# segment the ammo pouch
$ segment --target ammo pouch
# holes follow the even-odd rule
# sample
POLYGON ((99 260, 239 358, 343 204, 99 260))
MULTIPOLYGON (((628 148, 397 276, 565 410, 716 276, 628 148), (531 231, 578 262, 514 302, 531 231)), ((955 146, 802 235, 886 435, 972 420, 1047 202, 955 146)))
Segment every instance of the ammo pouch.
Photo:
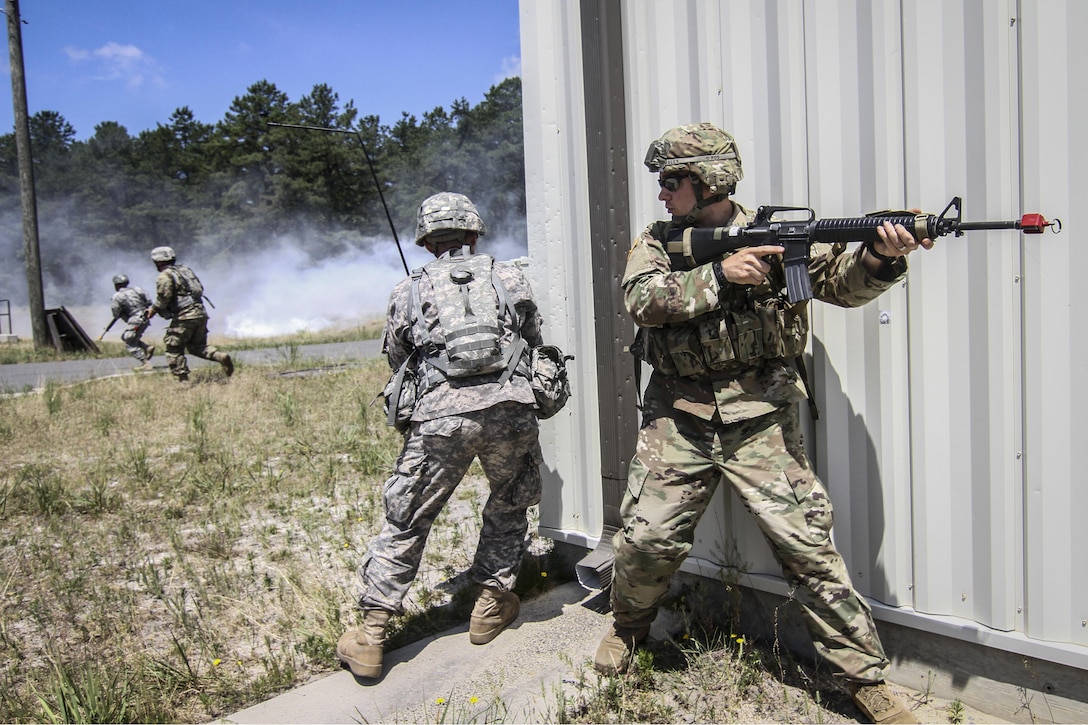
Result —
POLYGON ((418 370, 416 364, 416 355, 414 351, 391 377, 381 394, 385 400, 384 411, 387 417, 387 425, 394 427, 399 433, 404 433, 409 429, 412 416, 419 393, 418 370))
POLYGON ((803 307, 798 310, 778 303, 774 299, 762 301, 750 309, 719 310, 688 322, 656 328, 646 328, 640 351, 644 359, 662 374, 685 377, 700 378, 735 375, 763 360, 791 358, 803 353, 807 341, 808 323, 803 307))
POLYGON ((536 404, 535 412, 538 419, 548 419, 560 411, 565 405, 571 393, 566 365, 566 361, 574 356, 564 355, 558 347, 551 345, 543 345, 533 348, 530 353, 529 379, 536 404))

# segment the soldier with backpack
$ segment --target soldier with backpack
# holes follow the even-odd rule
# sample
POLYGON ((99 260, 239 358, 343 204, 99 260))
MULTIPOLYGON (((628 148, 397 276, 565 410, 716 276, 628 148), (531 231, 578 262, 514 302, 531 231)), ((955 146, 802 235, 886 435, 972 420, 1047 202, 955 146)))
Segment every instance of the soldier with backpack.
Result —
POLYGON ((176 261, 176 254, 171 247, 161 246, 153 249, 150 256, 158 271, 155 300, 148 309, 148 319, 158 314, 171 321, 163 337, 165 356, 172 374, 181 384, 189 381, 189 369, 185 355, 186 351, 198 357, 219 363, 228 377, 233 374, 234 368, 231 356, 208 344, 208 316, 204 303, 204 288, 195 273, 187 266, 176 261))
POLYGON ((385 392, 390 422, 406 434, 402 452, 383 490, 386 521, 360 564, 362 627, 345 632, 337 644, 338 657, 357 677, 380 678, 386 629, 391 614, 398 613, 416 575, 430 528, 475 458, 479 458, 490 488, 471 574, 481 588, 470 618, 469 637, 473 644, 487 644, 518 617, 520 602, 513 590, 526 546, 527 508, 540 502, 541 488, 538 416, 530 370, 530 351, 542 347, 541 319, 528 282, 518 267, 475 252, 486 227, 471 200, 460 194, 440 193, 425 199, 418 210, 416 240, 437 258, 398 283, 391 294, 382 347, 394 374, 385 392))

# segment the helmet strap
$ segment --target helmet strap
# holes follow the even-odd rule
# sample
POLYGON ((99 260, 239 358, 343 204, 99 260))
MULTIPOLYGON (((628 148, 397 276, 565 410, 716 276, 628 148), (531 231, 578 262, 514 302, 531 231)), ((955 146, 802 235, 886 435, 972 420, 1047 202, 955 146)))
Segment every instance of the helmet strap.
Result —
POLYGON ((689 174, 693 190, 696 200, 695 206, 681 219, 678 222, 681 227, 686 227, 694 225, 700 212, 706 207, 727 199, 732 190, 729 192, 717 194, 707 197, 703 196, 704 185, 700 178, 695 174, 689 174))

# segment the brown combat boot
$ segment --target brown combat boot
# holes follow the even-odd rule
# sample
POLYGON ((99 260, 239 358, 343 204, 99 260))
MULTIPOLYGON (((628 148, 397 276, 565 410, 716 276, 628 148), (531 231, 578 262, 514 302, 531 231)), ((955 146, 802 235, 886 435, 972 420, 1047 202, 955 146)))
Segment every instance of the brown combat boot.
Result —
POLYGON ((381 676, 385 634, 391 612, 379 609, 369 609, 364 612, 362 628, 346 631, 337 642, 337 654, 340 661, 348 666, 352 673, 358 677, 376 679, 381 676))
POLYGON ((892 723, 919 723, 913 715, 884 682, 875 683, 847 682, 847 688, 857 706, 870 722, 879 724, 892 723))
POLYGON ((505 628, 516 619, 520 610, 520 601, 518 596, 512 592, 504 591, 494 587, 484 586, 476 601, 470 617, 469 637, 472 644, 481 645, 490 642, 505 628))
POLYGON ((621 627, 613 622, 598 647, 594 662, 595 668, 602 674, 610 676, 623 674, 628 671, 636 646, 645 639, 649 632, 649 626, 633 628, 621 627))

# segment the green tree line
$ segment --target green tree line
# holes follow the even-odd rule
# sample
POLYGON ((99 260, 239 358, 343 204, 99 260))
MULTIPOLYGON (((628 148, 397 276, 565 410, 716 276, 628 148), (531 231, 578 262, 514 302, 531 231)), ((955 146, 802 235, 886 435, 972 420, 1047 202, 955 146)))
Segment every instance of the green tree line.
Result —
MULTIPOLYGON (((440 191, 458 191, 472 197, 490 227, 489 235, 525 240, 525 191, 520 78, 509 78, 492 87, 479 104, 472 106, 463 98, 417 117, 405 113, 392 125, 382 125, 378 116, 360 116, 352 100, 342 104, 336 91, 321 83, 296 102, 265 79, 250 86, 215 124, 199 122, 187 106, 179 107, 167 121, 133 136, 119 123, 104 120, 86 141, 76 141, 74 128, 56 111, 38 111, 29 120, 45 275, 63 284, 73 257, 118 252, 145 253, 157 245, 181 246, 189 258, 229 260, 261 250, 271 239, 293 237, 313 259, 322 259, 375 238, 392 241, 387 208, 402 244, 413 244, 416 208, 425 197, 440 191), (269 123, 330 127, 358 133, 326 133, 277 127, 269 123), (370 167, 381 185, 385 208, 370 167)), ((0 248, 21 252, 19 176, 14 133, 0 136, 0 233, 9 239, 0 248)), ((22 271, 5 262, 3 277, 22 271)))

